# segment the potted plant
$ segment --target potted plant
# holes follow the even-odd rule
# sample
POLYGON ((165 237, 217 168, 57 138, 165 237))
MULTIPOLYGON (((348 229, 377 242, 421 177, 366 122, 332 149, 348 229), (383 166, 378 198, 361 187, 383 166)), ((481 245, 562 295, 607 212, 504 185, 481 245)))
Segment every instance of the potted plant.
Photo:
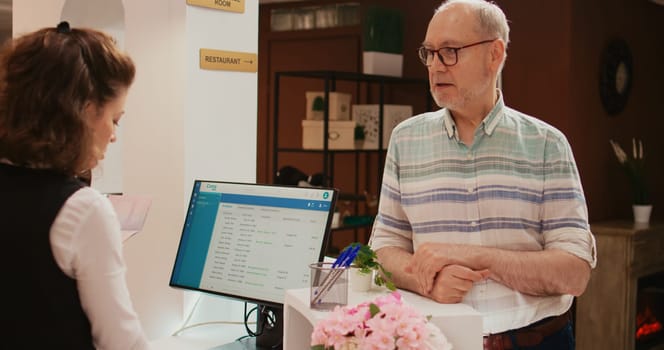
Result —
POLYGON ((377 256, 370 246, 356 242, 343 249, 352 249, 358 246, 360 247, 351 265, 350 277, 351 279, 351 287, 358 291, 365 291, 371 289, 371 282, 373 276, 373 282, 378 286, 384 286, 392 291, 396 290, 396 286, 392 280, 392 273, 386 270, 377 260, 377 256))
POLYGON ((642 141, 632 138, 632 157, 628 156, 617 142, 610 140, 614 153, 629 179, 633 195, 633 202, 634 220, 638 223, 648 223, 652 206, 650 200, 647 186, 644 149, 642 141))
POLYGON ((324 118, 324 112, 325 106, 323 97, 319 96, 318 96, 313 99, 311 110, 312 108, 312 113, 311 113, 314 120, 323 120, 324 118))
POLYGON ((403 48, 404 16, 402 12, 394 8, 390 8, 378 5, 367 8, 365 17, 363 23, 363 73, 368 74, 374 74, 401 77, 403 69, 403 48))
POLYGON ((356 124, 355 128, 354 129, 354 141, 355 149, 363 149, 364 147, 364 143, 366 134, 365 131, 364 126, 360 124, 356 124))

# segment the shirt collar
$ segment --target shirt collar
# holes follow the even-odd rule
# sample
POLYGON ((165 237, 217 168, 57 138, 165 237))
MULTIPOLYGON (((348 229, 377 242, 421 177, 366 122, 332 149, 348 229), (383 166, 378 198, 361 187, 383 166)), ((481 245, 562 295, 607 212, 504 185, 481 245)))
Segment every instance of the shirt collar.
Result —
POLYGON ((444 107, 443 112, 443 123, 449 138, 453 138, 454 137, 458 139, 458 137, 456 131, 456 126, 450 113, 448 109, 444 107))
POLYGON ((483 128, 486 134, 490 136, 493 132, 501 119, 504 113, 503 112, 505 107, 503 97, 501 91, 497 89, 498 98, 494 107, 484 119, 482 123, 483 124, 483 128))
MULTIPOLYGON (((489 136, 492 134, 501 118, 505 107, 503 97, 501 91, 497 89, 498 98, 493 108, 483 120, 481 124, 482 126, 482 130, 489 136)), ((458 139, 458 133, 453 119, 448 109, 446 107, 443 111, 443 121, 445 129, 449 138, 454 138, 458 139)))

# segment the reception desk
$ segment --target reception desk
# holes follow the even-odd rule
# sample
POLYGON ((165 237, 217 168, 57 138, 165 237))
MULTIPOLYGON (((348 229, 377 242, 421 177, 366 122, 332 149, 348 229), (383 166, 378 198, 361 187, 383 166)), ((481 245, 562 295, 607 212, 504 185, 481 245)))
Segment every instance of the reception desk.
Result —
MULTIPOLYGON (((443 333, 452 344, 455 350, 478 350, 483 348, 482 319, 481 314, 466 304, 441 304, 407 291, 400 291, 404 301, 417 309, 424 315, 432 315, 431 320, 443 333)), ((284 305, 284 329, 283 348, 289 350, 309 349, 313 327, 318 321, 327 317, 328 312, 312 310, 309 305, 309 288, 287 290, 284 305)), ((349 290, 348 303, 352 306, 375 298, 388 292, 384 289, 374 289, 367 292, 354 292, 349 290)))

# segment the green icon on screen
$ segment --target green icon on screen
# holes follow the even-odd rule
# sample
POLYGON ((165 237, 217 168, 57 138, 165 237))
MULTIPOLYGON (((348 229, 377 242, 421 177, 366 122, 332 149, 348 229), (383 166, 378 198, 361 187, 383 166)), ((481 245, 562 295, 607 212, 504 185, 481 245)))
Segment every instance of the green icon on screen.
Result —
POLYGON ((324 192, 323 194, 323 198, 326 199, 329 197, 329 193, 328 192, 324 192))

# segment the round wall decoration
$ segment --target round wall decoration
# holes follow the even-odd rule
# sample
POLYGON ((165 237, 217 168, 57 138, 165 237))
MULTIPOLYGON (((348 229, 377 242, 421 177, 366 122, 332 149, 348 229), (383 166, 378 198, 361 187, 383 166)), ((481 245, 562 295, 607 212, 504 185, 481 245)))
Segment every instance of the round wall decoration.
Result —
POLYGON ((621 39, 615 39, 610 41, 603 51, 601 57, 599 79, 599 91, 602 104, 606 112, 610 115, 614 115, 620 113, 624 108, 628 98, 632 83, 632 75, 633 71, 632 58, 629 47, 625 41, 621 39))

